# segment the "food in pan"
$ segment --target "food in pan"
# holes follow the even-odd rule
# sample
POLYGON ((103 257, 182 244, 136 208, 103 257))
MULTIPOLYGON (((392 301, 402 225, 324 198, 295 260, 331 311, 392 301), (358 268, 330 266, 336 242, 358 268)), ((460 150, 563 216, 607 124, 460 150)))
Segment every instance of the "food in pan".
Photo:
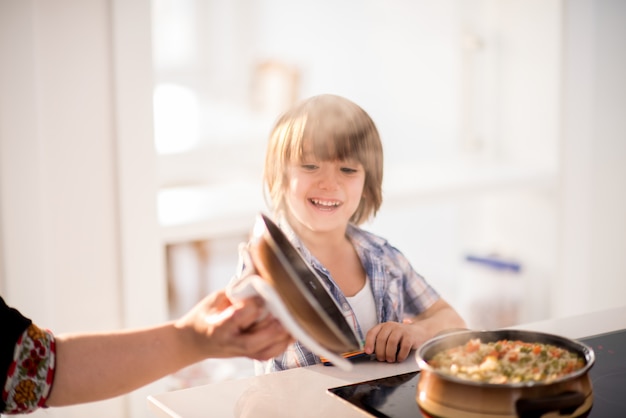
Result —
POLYGON ((482 342, 477 338, 469 340, 466 344, 444 350, 438 353, 428 362, 435 370, 463 379, 480 382, 498 384, 528 382, 551 382, 584 367, 585 363, 584 359, 576 353, 554 345, 541 343, 531 343, 518 340, 501 340, 494 342, 482 342))

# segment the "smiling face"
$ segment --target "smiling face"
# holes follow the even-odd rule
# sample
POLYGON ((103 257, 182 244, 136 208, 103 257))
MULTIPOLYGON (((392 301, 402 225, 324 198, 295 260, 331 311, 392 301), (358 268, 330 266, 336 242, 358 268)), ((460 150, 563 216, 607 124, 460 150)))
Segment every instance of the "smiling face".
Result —
MULTIPOLYGON (((340 222, 344 229, 348 221, 358 225, 375 215, 382 202, 383 151, 378 131, 368 114, 356 104, 340 96, 322 95, 309 98, 290 109, 279 118, 271 134, 267 149, 264 174, 268 195, 275 211, 283 211, 289 218, 290 212, 299 217, 297 221, 313 227, 313 219, 325 219, 329 222, 340 222)), ((323 227, 317 223, 316 228, 323 227)))
POLYGON ((311 153, 305 153, 301 161, 289 165, 288 169, 286 189, 284 197, 290 223, 295 230, 306 229, 317 232, 329 232, 336 231, 343 234, 348 224, 360 205, 365 182, 365 170, 360 162, 352 160, 336 160, 320 161, 311 153))

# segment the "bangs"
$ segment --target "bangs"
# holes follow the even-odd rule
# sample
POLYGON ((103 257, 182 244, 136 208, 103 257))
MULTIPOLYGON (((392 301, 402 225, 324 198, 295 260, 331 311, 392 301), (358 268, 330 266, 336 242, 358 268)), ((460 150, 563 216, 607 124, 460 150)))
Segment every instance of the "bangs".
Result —
POLYGON ((321 115, 306 114, 293 127, 290 153, 294 161, 301 162, 308 157, 320 161, 339 161, 350 160, 357 161, 365 166, 369 166, 374 155, 378 153, 380 149, 375 150, 370 148, 377 148, 377 141, 373 140, 378 135, 375 126, 369 117, 361 112, 346 112, 346 109, 331 109, 325 108, 325 114, 321 115))
POLYGON ((305 133, 300 150, 300 158, 312 156, 319 161, 334 161, 357 160, 363 164, 365 158, 363 138, 358 136, 334 131, 330 130, 325 132, 318 129, 311 129, 310 132, 305 133))

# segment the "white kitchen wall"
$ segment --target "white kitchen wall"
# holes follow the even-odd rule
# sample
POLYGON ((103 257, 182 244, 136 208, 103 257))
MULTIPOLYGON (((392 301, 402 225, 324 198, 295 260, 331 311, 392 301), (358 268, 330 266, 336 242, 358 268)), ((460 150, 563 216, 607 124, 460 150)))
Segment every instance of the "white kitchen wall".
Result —
MULTIPOLYGON (((3 298, 39 324, 57 333, 106 330, 153 324, 167 319, 162 250, 156 221, 154 165, 152 138, 149 27, 149 1, 118 2, 105 0, 71 1, 2 0, 0 4, 0 165, 0 238, 2 253, 3 298), (142 71, 142 55, 141 50, 149 57, 143 61, 148 67, 142 71), (138 9, 145 18, 132 21, 138 9), (124 67, 135 58, 132 68, 124 67), (142 39, 149 42, 142 48, 142 39), (148 88, 141 94, 142 85, 148 88)), ((33 416, 84 417, 147 416, 145 399, 149 392, 164 390, 165 386, 158 383, 129 395, 97 403, 35 412, 33 416)))
POLYGON ((626 3, 621 1, 574 0, 564 3, 564 36, 566 41, 563 50, 562 136, 560 155, 562 161, 559 218, 559 274, 552 284, 553 315, 566 315, 613 306, 623 305, 626 292, 626 194, 626 99, 626 61, 626 3))

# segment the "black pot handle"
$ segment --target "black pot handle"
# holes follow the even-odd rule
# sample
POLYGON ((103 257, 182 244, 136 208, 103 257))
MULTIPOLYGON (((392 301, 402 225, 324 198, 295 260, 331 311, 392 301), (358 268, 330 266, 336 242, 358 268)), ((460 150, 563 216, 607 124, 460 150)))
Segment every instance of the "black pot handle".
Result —
POLYGON ((539 418, 544 414, 553 411, 559 411, 560 414, 571 414, 585 402, 585 395, 580 392, 572 391, 567 391, 557 395, 542 398, 530 399, 521 398, 516 401, 516 411, 519 418, 539 418))

